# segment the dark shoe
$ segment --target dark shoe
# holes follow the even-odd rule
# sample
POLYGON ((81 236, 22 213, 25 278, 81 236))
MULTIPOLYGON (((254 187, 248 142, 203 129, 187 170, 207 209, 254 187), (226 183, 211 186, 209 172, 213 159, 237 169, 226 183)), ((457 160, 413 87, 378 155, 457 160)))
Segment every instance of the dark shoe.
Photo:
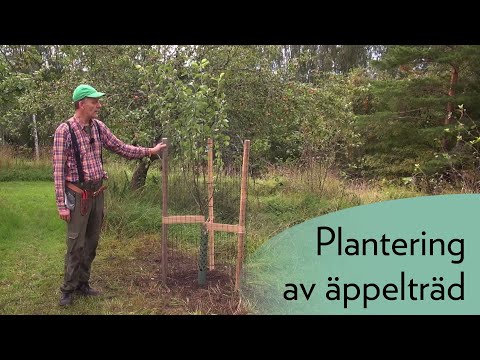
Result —
POLYGON ((65 307, 69 306, 72 304, 73 298, 72 293, 63 293, 63 291, 60 300, 59 305, 65 307))
POLYGON ((87 296, 97 296, 101 294, 101 292, 97 290, 92 288, 87 284, 86 285, 82 285, 77 288, 77 292, 78 291, 80 295, 87 296))

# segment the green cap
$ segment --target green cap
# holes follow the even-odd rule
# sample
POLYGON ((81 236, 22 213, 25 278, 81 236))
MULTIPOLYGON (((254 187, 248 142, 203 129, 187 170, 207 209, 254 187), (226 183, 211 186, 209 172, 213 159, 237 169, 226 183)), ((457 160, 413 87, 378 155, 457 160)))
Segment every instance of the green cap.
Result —
POLYGON ((105 95, 105 93, 99 92, 96 89, 89 85, 84 84, 80 84, 74 91, 72 97, 74 102, 81 100, 86 97, 97 98, 99 98, 105 95))

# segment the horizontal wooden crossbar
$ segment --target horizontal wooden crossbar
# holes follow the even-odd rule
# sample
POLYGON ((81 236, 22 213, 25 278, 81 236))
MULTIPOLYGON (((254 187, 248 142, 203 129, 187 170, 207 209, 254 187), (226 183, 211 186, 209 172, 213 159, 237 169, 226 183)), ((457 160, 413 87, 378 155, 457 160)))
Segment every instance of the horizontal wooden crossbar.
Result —
POLYGON ((196 223, 201 223, 205 222, 205 217, 203 216, 189 215, 180 215, 176 216, 172 216, 162 217, 162 220, 163 224, 177 224, 196 223))
POLYGON ((163 224, 179 224, 200 223, 204 223, 208 231, 219 231, 235 233, 245 233, 245 226, 226 224, 205 222, 205 217, 198 215, 178 215, 176 216, 171 216, 163 217, 162 220, 163 224))
POLYGON ((245 226, 227 224, 215 223, 207 223, 209 222, 205 223, 205 224, 208 230, 229 232, 236 233, 244 233, 245 231, 245 226))

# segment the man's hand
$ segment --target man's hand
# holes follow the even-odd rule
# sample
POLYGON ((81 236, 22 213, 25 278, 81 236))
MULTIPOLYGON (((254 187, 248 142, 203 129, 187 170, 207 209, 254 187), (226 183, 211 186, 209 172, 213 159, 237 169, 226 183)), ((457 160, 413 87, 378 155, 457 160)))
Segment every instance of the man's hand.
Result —
POLYGON ((155 148, 150 148, 150 155, 156 155, 163 151, 167 146, 167 145, 161 142, 154 147, 155 148))
POLYGON ((59 217, 63 220, 67 222, 71 221, 70 220, 70 210, 68 209, 64 210, 59 210, 59 217))

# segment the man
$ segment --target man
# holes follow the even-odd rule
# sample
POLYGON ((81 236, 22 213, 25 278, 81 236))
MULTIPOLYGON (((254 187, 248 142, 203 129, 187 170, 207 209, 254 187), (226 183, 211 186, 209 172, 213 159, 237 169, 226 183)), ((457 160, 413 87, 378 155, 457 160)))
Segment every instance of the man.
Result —
POLYGON ((91 266, 96 254, 104 212, 104 189, 103 180, 108 177, 103 168, 102 146, 128 159, 136 159, 158 154, 167 146, 161 142, 152 148, 138 147, 126 144, 117 138, 103 122, 97 119, 97 114, 102 105, 99 99, 106 94, 96 91, 92 86, 83 84, 75 89, 72 96, 75 107, 75 115, 57 127, 54 137, 53 154, 53 166, 56 200, 59 216, 63 220, 67 222, 67 249, 65 257, 64 282, 60 288, 61 292, 60 306, 71 306, 74 292, 87 296, 99 295, 99 291, 92 288, 89 283, 91 266))

